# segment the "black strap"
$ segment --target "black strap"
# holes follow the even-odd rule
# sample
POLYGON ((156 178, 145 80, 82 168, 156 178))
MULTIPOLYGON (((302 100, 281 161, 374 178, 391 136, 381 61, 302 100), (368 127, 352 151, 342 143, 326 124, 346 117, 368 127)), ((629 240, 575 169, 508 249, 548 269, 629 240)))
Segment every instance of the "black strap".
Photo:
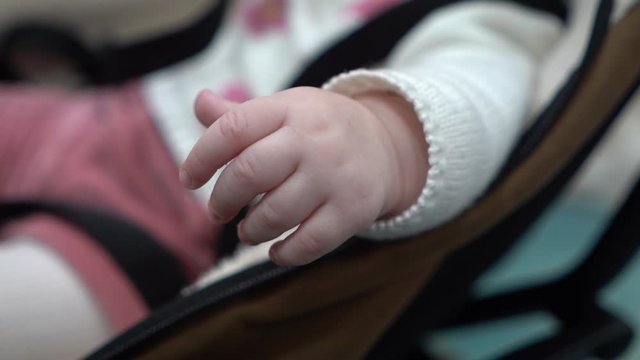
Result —
MULTIPOLYGON (((291 86, 320 86, 331 77, 348 70, 352 70, 378 62, 386 58, 397 42, 414 26, 428 14, 434 10, 443 6, 472 0, 412 0, 398 6, 384 13, 347 36, 329 48, 320 56, 315 59, 292 81, 291 86)), ((493 0, 512 2, 538 10, 552 13, 564 21, 566 17, 566 9, 562 1, 554 0, 539 1, 531 0, 493 0)))
POLYGON ((26 46, 50 53, 70 62, 90 84, 95 85, 125 81, 178 62, 187 58, 206 48, 211 42, 222 20, 227 8, 228 0, 219 0, 197 21, 190 25, 174 32, 162 34, 157 37, 123 47, 105 45, 97 49, 92 46, 88 46, 81 41, 74 30, 60 25, 47 25, 36 23, 22 23, 10 30, 0 38, 0 80, 9 81, 22 80, 12 64, 11 55, 13 51, 21 46, 26 46))
POLYGON ((102 71, 102 82, 110 82, 126 80, 167 66, 189 57, 206 48, 211 42, 225 15, 229 0, 217 0, 208 12, 192 25, 171 34, 165 34, 149 40, 129 46, 120 48, 113 47, 105 49, 98 54, 100 67, 102 71))
POLYGON ((72 224, 88 234, 109 253, 113 259, 129 277, 150 308, 155 308, 174 298, 188 282, 177 259, 166 250, 145 231, 132 223, 103 211, 76 205, 37 201, 0 203, 0 226, 9 221, 36 213, 44 213, 55 216, 72 224))
POLYGON ((604 42, 606 36, 611 9, 613 5, 608 1, 602 1, 599 5, 594 19, 590 31, 591 36, 583 55, 581 61, 573 71, 571 75, 551 101, 535 119, 532 126, 520 137, 520 141, 515 146, 497 178, 500 179, 513 170, 534 151, 551 129, 568 105, 571 98, 576 94, 585 75, 594 62, 604 42))

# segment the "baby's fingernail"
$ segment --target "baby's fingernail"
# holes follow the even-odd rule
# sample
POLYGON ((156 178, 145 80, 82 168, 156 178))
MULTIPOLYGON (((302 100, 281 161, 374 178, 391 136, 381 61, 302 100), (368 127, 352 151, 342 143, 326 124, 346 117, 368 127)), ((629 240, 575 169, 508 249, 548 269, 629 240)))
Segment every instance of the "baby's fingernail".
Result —
POLYGON ((179 179, 182 184, 187 187, 191 189, 194 187, 193 182, 193 180, 189 174, 185 169, 180 169, 179 175, 179 179))

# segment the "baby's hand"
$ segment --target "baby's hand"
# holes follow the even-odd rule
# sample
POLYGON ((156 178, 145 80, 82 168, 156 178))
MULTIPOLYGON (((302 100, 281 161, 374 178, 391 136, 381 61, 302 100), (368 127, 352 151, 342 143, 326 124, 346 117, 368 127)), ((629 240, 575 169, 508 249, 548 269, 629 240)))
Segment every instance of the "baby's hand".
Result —
POLYGON ((417 196, 415 189, 407 189, 399 152, 387 125, 366 104, 370 99, 363 102, 327 91, 314 88, 296 88, 240 104, 228 102, 207 91, 202 92, 196 101, 196 114, 201 122, 209 127, 193 148, 182 167, 181 180, 190 188, 200 187, 210 179, 217 169, 229 163, 220 176, 211 195, 209 206, 212 217, 224 222, 229 221, 259 194, 266 194, 248 213, 238 227, 239 239, 249 244, 257 244, 273 239, 299 224, 299 228, 287 238, 271 246, 270 256, 274 262, 285 265, 301 265, 312 261, 331 251, 355 234, 368 228, 376 219, 403 209, 417 196))

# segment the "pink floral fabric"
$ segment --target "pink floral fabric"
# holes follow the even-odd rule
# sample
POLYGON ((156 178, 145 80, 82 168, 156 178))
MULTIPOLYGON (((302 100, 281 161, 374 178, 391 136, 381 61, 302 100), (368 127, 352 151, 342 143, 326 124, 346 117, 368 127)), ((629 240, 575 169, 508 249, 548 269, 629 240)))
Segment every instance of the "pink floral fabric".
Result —
POLYGON ((226 99, 229 100, 240 103, 251 99, 253 96, 249 87, 245 83, 238 81, 225 85, 222 89, 220 95, 226 99))
POLYGON ((251 34, 256 35, 261 35, 271 31, 276 31, 285 29, 287 26, 286 15, 286 11, 288 4, 288 0, 258 0, 252 2, 242 10, 242 14, 244 18, 244 23, 251 34))

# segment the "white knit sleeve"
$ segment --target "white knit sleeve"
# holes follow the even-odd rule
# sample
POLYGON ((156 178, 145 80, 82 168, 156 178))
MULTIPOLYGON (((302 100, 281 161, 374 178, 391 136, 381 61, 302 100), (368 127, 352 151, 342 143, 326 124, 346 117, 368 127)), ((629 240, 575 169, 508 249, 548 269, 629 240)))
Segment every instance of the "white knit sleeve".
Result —
POLYGON ((398 45, 382 68, 375 70, 359 70, 335 76, 323 88, 349 96, 374 91, 388 91, 399 94, 412 104, 423 127, 428 145, 429 168, 425 185, 420 196, 412 206, 395 218, 377 222, 362 236, 374 239, 389 239, 406 237, 435 227, 453 218, 469 206, 488 186, 506 157, 525 120, 534 84, 535 72, 539 61, 558 34, 559 23, 552 17, 516 5, 474 2, 470 4, 450 6, 435 13, 420 24, 398 45))

